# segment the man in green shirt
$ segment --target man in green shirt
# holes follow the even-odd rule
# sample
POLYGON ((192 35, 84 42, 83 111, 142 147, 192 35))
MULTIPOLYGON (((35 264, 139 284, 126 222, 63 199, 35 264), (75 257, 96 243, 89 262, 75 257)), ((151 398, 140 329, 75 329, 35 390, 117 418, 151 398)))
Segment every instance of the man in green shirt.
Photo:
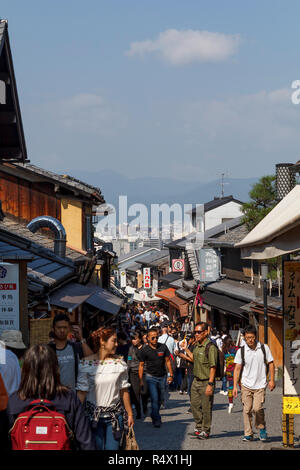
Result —
POLYGON ((187 349, 186 345, 183 346, 189 359, 193 361, 194 365, 193 371, 194 377, 191 389, 191 407, 196 426, 195 429, 195 435, 200 439, 209 439, 212 417, 212 411, 214 394, 215 378, 218 356, 218 348, 212 343, 208 337, 208 323, 201 322, 196 324, 194 329, 196 343, 192 352, 187 349))

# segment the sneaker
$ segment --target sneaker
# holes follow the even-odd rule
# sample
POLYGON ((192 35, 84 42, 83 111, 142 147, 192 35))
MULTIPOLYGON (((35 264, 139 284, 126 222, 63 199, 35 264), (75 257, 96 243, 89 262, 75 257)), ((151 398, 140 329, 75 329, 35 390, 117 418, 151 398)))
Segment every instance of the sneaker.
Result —
POLYGON ((229 415, 232 411, 233 407, 233 403, 230 403, 228 409, 228 410, 229 415))
POLYGON ((251 435, 246 435, 248 436, 245 435, 242 440, 245 441, 253 441, 253 436, 251 435))
POLYGON ((218 393, 224 395, 224 391, 222 390, 218 393))
POLYGON ((187 395, 189 393, 186 391, 182 392, 187 395))
POLYGON ((262 441, 267 441, 268 437, 267 434, 266 429, 260 429, 259 434, 259 439, 262 441))
POLYGON ((199 439, 204 440, 209 438, 209 434, 204 431, 202 431, 198 436, 199 439))
POLYGON ((228 395, 228 391, 223 391, 223 395, 227 396, 228 395))
POLYGON ((194 436, 199 437, 202 432, 203 431, 200 431, 196 429, 194 429, 194 436))
POLYGON ((178 392, 182 395, 184 392, 181 390, 178 392))

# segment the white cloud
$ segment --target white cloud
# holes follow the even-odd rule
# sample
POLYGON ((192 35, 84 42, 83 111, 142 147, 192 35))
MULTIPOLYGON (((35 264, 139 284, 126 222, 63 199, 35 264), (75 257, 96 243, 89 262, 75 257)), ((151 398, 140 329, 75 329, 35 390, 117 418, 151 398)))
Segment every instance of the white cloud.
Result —
POLYGON ((229 169, 231 176, 252 176, 259 173, 275 171, 275 163, 299 160, 299 149, 300 106, 293 105, 291 101, 292 90, 286 89, 279 89, 272 91, 263 91, 246 95, 232 96, 226 99, 185 103, 177 112, 177 118, 173 123, 176 127, 175 132, 184 139, 185 143, 190 149, 191 160, 202 169, 203 173, 208 171, 212 177, 213 168, 229 169))
POLYGON ((54 103, 49 103, 44 106, 44 112, 55 116, 55 120, 58 125, 66 130, 73 131, 77 133, 100 135, 114 135, 118 130, 126 127, 127 123, 127 119, 115 105, 110 104, 101 96, 94 94, 82 93, 54 103))
POLYGON ((213 32, 194 30, 184 30, 168 29, 158 35, 157 39, 130 43, 130 49, 125 53, 129 56, 143 56, 148 53, 153 53, 158 55, 166 62, 174 66, 179 66, 189 64, 195 62, 218 62, 226 60, 237 52, 240 41, 239 35, 227 35, 213 32))

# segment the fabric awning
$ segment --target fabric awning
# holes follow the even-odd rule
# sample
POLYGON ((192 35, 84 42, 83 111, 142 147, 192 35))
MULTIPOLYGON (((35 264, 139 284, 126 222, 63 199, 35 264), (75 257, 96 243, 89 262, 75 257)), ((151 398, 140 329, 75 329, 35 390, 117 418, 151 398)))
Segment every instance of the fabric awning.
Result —
POLYGON ((245 305, 245 302, 240 301, 236 299, 231 298, 225 295, 218 294, 206 291, 200 294, 202 298, 205 303, 222 311, 226 313, 230 313, 234 315, 244 319, 248 319, 248 315, 241 310, 241 307, 245 305))
POLYGON ((117 315, 119 312, 125 300, 117 296, 106 290, 96 286, 96 291, 85 301, 87 304, 113 315, 117 315))
POLYGON ((76 283, 70 283, 65 286, 53 292, 50 296, 50 304, 55 306, 64 308, 71 312, 76 308, 81 305, 94 293, 97 288, 97 285, 83 285, 76 283))
POLYGON ((180 316, 187 316, 189 312, 188 311, 189 303, 179 297, 175 294, 175 289, 171 288, 162 291, 156 292, 156 296, 161 298, 166 301, 171 305, 176 308, 180 312, 180 316))
POLYGON ((300 250, 300 185, 296 185, 275 207, 241 242, 235 244, 235 248, 241 248, 241 252, 242 258, 262 260, 279 256, 296 251, 300 250))

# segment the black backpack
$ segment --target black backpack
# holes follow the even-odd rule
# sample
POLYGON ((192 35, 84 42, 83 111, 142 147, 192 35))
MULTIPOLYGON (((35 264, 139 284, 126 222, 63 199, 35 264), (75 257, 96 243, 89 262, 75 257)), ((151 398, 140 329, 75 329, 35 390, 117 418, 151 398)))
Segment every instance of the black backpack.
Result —
MULTIPOLYGON (((241 354, 242 362, 240 374, 239 381, 241 381, 243 371, 245 364, 245 346, 243 346, 239 349, 241 349, 241 354)), ((261 348, 263 353, 265 366, 266 366, 266 376, 268 376, 269 370, 269 365, 267 361, 266 354, 265 345, 263 344, 261 344, 261 348)))
POLYGON ((224 375, 224 357, 222 353, 219 349, 216 344, 213 340, 210 340, 208 344, 206 345, 205 350, 205 354, 208 360, 209 354, 209 349, 210 347, 214 347, 216 348, 218 353, 217 358, 217 364, 215 378, 217 380, 221 380, 224 375))

